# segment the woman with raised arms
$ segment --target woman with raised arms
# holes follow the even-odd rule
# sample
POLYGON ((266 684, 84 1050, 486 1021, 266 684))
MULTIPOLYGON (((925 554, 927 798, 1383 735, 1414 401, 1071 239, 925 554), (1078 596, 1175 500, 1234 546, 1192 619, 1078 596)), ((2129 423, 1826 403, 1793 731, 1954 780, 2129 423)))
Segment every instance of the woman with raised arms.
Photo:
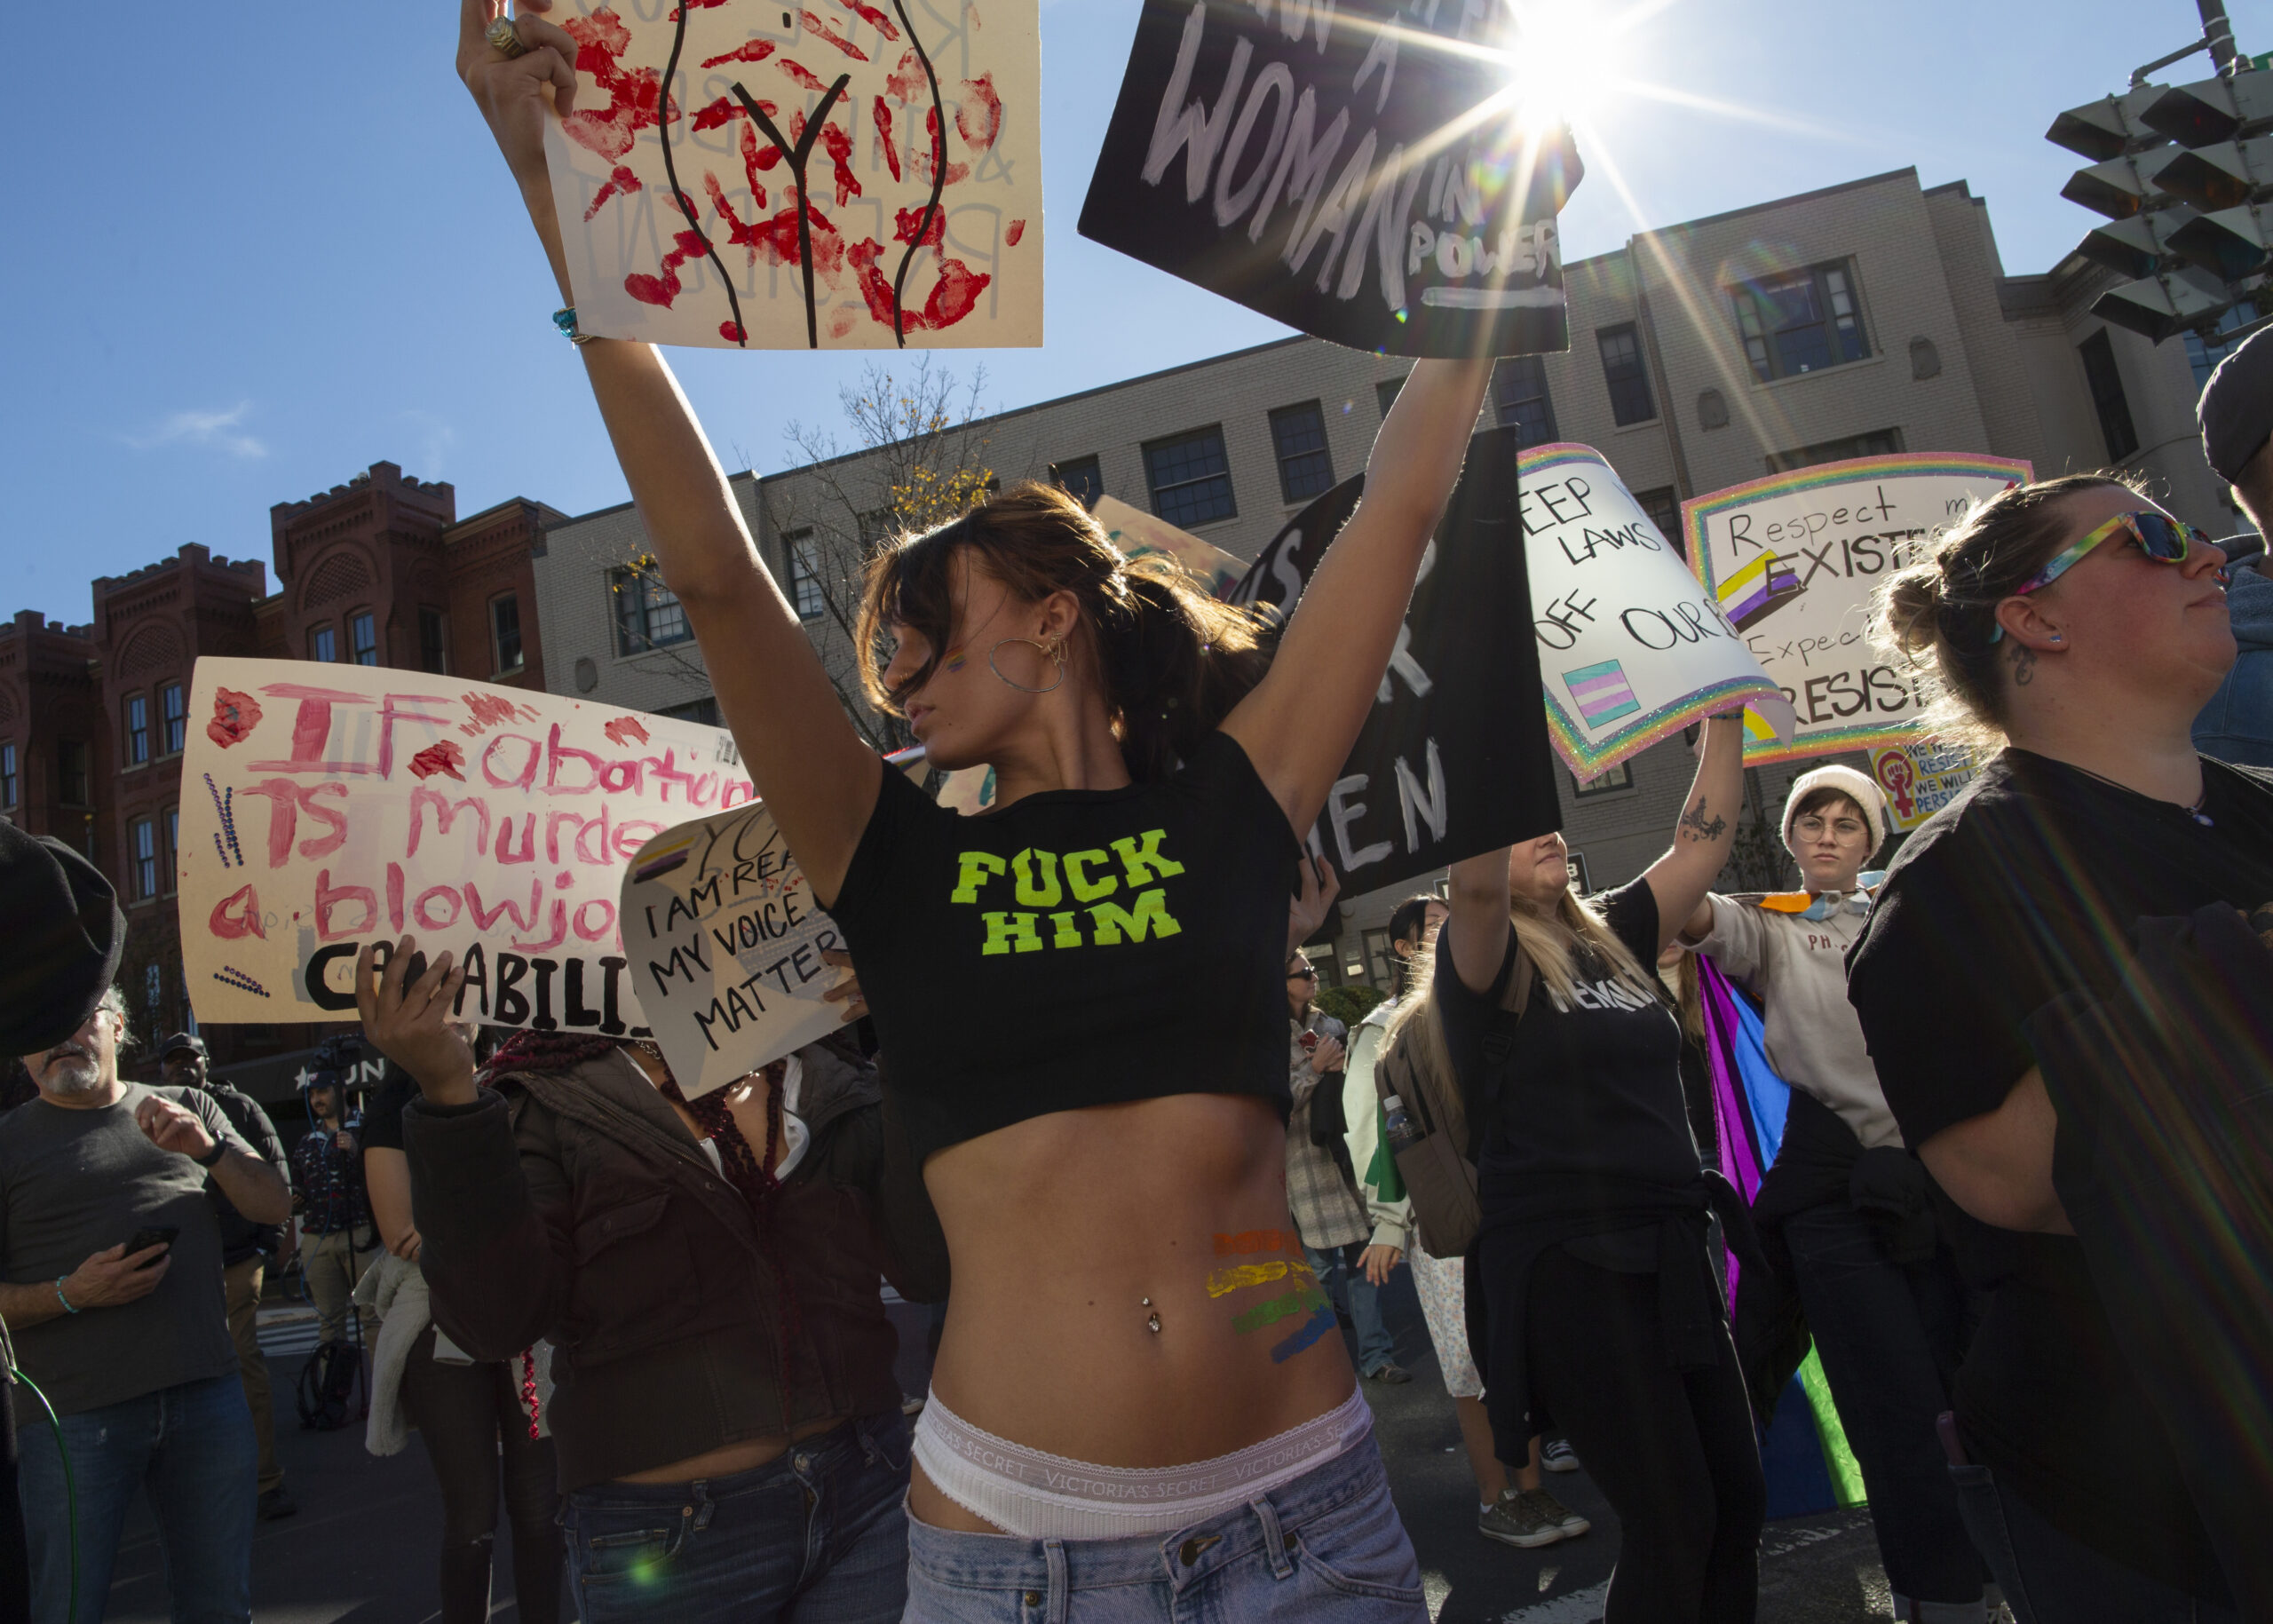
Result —
MULTIPOLYGON (((961 819, 937 806, 863 744, 748 533, 700 428, 661 359, 646 345, 598 339, 579 348, 662 572, 686 609, 748 769, 820 899, 844 930, 877 1026, 889 1098, 914 1140, 953 1256, 954 1294, 910 1483, 910 1619, 1120 1617, 1137 1589, 1243 1619, 1421 1618, 1422 1590, 1341 1340, 1294 1237, 1284 1186, 1283 961, 1297 852, 1374 700, 1422 556, 1458 474, 1490 370, 1488 361, 1418 363, 1374 446, 1365 502, 1330 551, 1267 665, 1252 622, 1169 575, 1129 567, 1078 503, 1055 489, 1021 485, 940 531, 893 543, 873 566, 859 630, 871 693, 904 717, 939 767, 994 766, 996 809, 961 819)), ((577 94, 574 42, 525 0, 513 59, 485 41, 496 0, 464 0, 458 66, 504 154, 566 296, 541 131, 577 94)))

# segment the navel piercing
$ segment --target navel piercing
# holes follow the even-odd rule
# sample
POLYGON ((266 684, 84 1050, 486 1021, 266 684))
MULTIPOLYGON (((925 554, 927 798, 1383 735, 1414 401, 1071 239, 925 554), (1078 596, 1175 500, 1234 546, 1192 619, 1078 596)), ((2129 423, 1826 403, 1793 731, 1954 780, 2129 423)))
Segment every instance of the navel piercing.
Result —
POLYGON ((1148 1295, 1140 1300, 1140 1306, 1144 1306, 1152 1311, 1148 1312, 1147 1322, 1149 1330, 1156 1334, 1161 1330, 1161 1323, 1156 1309, 1152 1309, 1152 1300, 1148 1295))

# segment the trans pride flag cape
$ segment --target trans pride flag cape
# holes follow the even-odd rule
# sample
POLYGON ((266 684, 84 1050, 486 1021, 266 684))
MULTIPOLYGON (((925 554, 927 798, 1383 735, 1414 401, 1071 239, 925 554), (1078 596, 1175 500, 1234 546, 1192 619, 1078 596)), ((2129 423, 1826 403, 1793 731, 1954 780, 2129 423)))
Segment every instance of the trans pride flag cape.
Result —
MULTIPOLYGON (((1753 1200, 1780 1145, 1789 1105, 1791 1086, 1771 1068, 1765 1053, 1763 1017, 1749 997, 1701 954, 1695 960, 1707 1033, 1707 1051, 1713 1075, 1716 1137, 1722 1172, 1748 1201, 1753 1200)), ((1863 1505, 1865 1500, 1859 1468, 1849 1448, 1817 1353, 1812 1348, 1780 1398, 1762 1447, 1771 1518, 1863 1505)), ((1732 1304, 1738 1277, 1738 1261, 1728 1257, 1728 1287, 1732 1304)))

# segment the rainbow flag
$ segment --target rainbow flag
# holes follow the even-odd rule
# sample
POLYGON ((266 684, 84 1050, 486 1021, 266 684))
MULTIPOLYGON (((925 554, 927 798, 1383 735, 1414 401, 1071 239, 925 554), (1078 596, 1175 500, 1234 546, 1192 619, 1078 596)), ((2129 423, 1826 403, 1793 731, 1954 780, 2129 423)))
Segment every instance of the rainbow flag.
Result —
POLYGON ((1613 659, 1565 672, 1563 678, 1588 728, 1595 728, 1640 709, 1640 703, 1619 661, 1613 659))
MULTIPOLYGON (((1789 1107, 1791 1086, 1775 1072, 1766 1058, 1763 1018, 1756 1005, 1704 955, 1695 960, 1707 1032, 1707 1052, 1713 1075, 1717 1145, 1722 1171, 1748 1202, 1755 1198, 1764 1172, 1776 1161, 1789 1107)), ((1763 1442, 1763 1466, 1768 1475, 1771 1518, 1830 1509, 1831 1502, 1847 1509, 1867 1503, 1858 1465, 1849 1445, 1817 1352, 1811 1348, 1784 1394, 1763 1442)), ((1728 1258, 1728 1288, 1733 1306, 1739 1269, 1732 1254, 1728 1258)))

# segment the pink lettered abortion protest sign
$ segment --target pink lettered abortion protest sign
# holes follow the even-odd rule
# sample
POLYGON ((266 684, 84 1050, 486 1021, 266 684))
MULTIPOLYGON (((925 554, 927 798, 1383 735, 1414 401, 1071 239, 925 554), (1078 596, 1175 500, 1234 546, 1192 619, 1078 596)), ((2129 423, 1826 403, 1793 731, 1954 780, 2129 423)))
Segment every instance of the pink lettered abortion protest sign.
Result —
POLYGON ((362 944, 414 933, 427 955, 451 949, 470 970, 458 1013, 498 1026, 644 1036, 647 1023, 619 910, 625 871, 650 839, 686 820, 751 803, 755 794, 725 731, 549 694, 381 667, 208 657, 194 669, 177 851, 185 975, 201 1022, 311 1022, 353 1018, 352 961, 362 944))

